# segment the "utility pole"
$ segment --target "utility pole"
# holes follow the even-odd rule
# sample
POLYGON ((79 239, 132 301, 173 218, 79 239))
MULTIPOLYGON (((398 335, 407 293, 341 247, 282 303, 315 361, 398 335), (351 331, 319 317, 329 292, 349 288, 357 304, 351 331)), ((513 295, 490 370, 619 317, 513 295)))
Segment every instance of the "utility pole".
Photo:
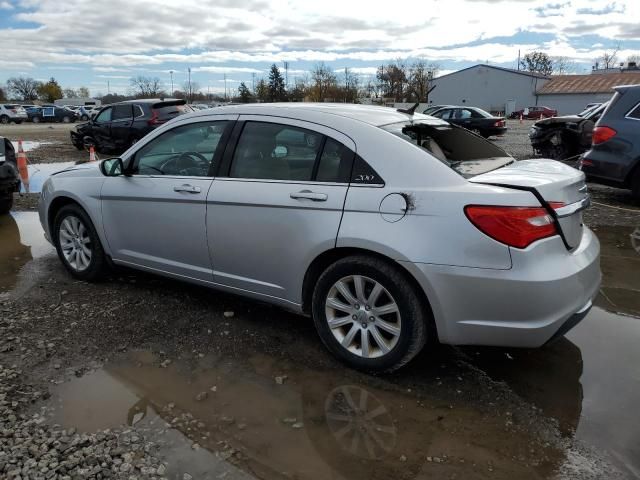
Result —
POLYGON ((289 63, 288 61, 284 61, 285 77, 285 89, 288 89, 288 71, 289 63))
POLYGON ((107 86, 108 96, 110 93, 110 82, 111 81, 107 80, 107 86))
POLYGON ((227 101, 227 77, 225 72, 224 77, 224 81, 225 97, 225 101, 227 101))
POLYGON ((255 74, 256 76, 255 72, 252 72, 252 90, 255 95, 255 74))
POLYGON ((519 72, 520 68, 520 64, 521 52, 519 48, 518 52, 518 56, 517 69, 519 72))
POLYGON ((192 96, 191 77, 191 69, 192 68, 188 67, 188 90, 189 88, 188 96, 189 102, 187 103, 192 103, 192 96))
POLYGON ((170 70, 169 73, 170 73, 171 81, 171 91, 170 95, 172 98, 174 94, 174 90, 173 75, 174 71, 172 70, 170 70))

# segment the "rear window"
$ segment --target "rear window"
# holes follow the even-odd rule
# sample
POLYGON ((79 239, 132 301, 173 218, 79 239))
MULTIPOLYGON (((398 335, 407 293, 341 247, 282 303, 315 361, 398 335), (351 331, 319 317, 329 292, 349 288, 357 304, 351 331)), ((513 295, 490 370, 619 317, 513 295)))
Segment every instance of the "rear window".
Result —
POLYGON ((470 178, 496 169, 513 162, 513 158, 503 150, 485 139, 463 128, 452 125, 433 124, 417 121, 419 122, 402 122, 386 125, 381 128, 412 144, 417 146, 450 167, 465 178, 470 178))
POLYGON ((191 107, 185 104, 171 105, 172 104, 167 105, 159 104, 161 105, 154 106, 153 110, 158 112, 159 118, 164 119, 172 118, 183 114, 192 112, 193 110, 191 107))
POLYGON ((640 104, 637 104, 627 115, 627 117, 630 118, 640 120, 640 104))
POLYGON ((4 106, 9 109, 14 109, 18 107, 20 105, 9 104, 5 104, 4 106))

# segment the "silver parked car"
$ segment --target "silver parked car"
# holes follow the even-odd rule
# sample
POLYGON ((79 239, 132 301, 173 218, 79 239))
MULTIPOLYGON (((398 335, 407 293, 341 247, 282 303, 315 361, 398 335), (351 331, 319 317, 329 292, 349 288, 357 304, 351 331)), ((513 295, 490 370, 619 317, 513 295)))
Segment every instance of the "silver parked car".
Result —
POLYGON ((73 167, 52 176, 44 183, 40 205, 41 224, 67 270, 78 279, 93 280, 102 274, 109 261, 274 303, 312 316, 321 339, 332 353, 350 365, 368 371, 391 371, 408 362, 429 341, 456 344, 538 347, 567 331, 588 313, 601 281, 598 239, 582 224, 581 211, 589 205, 583 173, 553 160, 516 161, 500 148, 467 130, 425 115, 386 108, 336 104, 265 104, 222 107, 181 116, 148 134, 118 158, 73 167))

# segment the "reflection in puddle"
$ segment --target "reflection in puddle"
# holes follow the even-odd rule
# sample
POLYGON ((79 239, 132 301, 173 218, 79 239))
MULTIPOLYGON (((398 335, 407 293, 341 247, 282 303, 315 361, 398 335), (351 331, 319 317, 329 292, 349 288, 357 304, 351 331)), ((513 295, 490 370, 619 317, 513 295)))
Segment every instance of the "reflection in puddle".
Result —
MULTIPOLYGON (((53 174, 71 166, 75 165, 75 162, 60 162, 56 163, 41 163, 28 165, 29 175, 29 193, 37 193, 41 192, 42 186, 46 179, 53 174)), ((21 193, 25 192, 24 184, 21 188, 21 193)))
MULTIPOLYGON (((87 431, 133 424, 162 445, 168 435, 181 435, 183 446, 196 444, 210 453, 171 473, 175 477, 183 472, 208 472, 211 459, 221 459, 255 478, 333 478, 360 479, 423 478, 432 474, 449 476, 455 472, 463 478, 484 478, 475 471, 491 472, 492 478, 527 478, 548 475, 562 462, 562 454, 522 431, 505 428, 505 418, 488 416, 468 406, 451 407, 439 401, 413 395, 390 384, 381 386, 361 385, 335 371, 311 370, 260 355, 231 363, 210 356, 187 363, 174 362, 166 368, 160 368, 162 358, 140 351, 126 360, 57 387, 50 403, 53 422, 87 431), (287 371, 287 380, 282 386, 276 383, 273 376, 287 371)), ((181 461, 169 441, 166 452, 170 462, 181 461)), ((196 478, 216 478, 205 474, 196 478)))
POLYGON ((17 282, 18 275, 22 267, 31 260, 42 256, 53 251, 53 247, 45 240, 37 212, 14 212, 10 215, 0 215, 0 293, 12 289, 17 282))

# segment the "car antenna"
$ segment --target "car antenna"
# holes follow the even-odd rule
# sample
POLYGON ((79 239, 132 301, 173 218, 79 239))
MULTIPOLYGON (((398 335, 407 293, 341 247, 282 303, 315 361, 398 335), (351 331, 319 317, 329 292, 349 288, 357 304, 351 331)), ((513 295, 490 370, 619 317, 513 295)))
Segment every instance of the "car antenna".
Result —
POLYGON ((412 115, 416 112, 415 111, 419 105, 419 102, 417 102, 411 107, 407 109, 398 108, 397 110, 398 112, 407 114, 412 115))

